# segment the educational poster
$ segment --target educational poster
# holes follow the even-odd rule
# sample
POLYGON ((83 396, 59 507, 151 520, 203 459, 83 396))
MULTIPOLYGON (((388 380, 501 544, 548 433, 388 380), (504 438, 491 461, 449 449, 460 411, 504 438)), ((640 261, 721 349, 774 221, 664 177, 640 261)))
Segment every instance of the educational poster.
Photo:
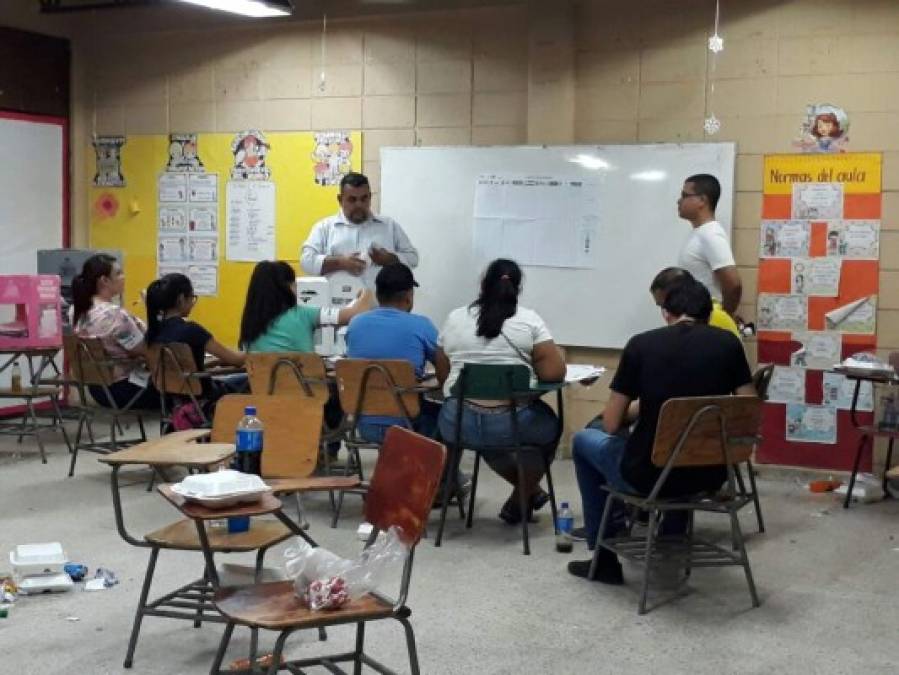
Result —
POLYGON ((804 368, 775 366, 768 388, 768 400, 772 402, 787 403, 804 403, 806 399, 806 377, 804 368))
POLYGON ((125 136, 100 136, 94 138, 93 143, 96 159, 96 165, 93 185, 99 187, 122 187, 126 184, 122 169, 122 162, 121 153, 125 140, 125 136))
MULTIPOLYGON (((842 373, 825 372, 823 380, 823 403, 841 410, 850 410, 857 382, 846 377, 842 373)), ((857 403, 857 410, 868 411, 874 411, 873 396, 873 386, 871 382, 860 382, 859 397, 857 403)))
POLYGON ((807 328, 807 296, 798 294, 760 294, 758 300, 758 330, 801 330, 807 328))
POLYGON ((761 232, 762 232, 760 258, 787 258, 796 256, 803 257, 808 255, 810 235, 810 226, 808 220, 767 220, 762 222, 761 232))
POLYGON ((812 370, 828 370, 841 362, 841 335, 836 332, 816 332, 794 331, 792 335, 793 341, 800 345, 790 356, 790 365, 796 367, 812 370))
POLYGON ((205 168, 199 156, 197 136, 196 132, 186 134, 169 134, 169 159, 166 172, 204 172, 205 168))
POLYGON ((836 220, 828 223, 827 242, 827 255, 850 259, 864 259, 875 260, 879 258, 880 221, 874 220, 836 220))
POLYGON ((836 444, 837 435, 836 408, 828 405, 807 405, 799 403, 787 403, 786 408, 786 421, 785 436, 788 441, 827 444, 836 444))
POLYGON ((826 326, 829 330, 834 330, 846 334, 874 335, 876 327, 876 297, 872 296, 854 301, 830 311, 825 314, 826 326))
POLYGON ((351 134, 346 131, 325 131, 315 133, 315 146, 311 158, 313 165, 314 183, 320 186, 338 186, 344 175, 351 171, 353 148, 351 134))
POLYGON ((819 258, 792 258, 791 262, 792 294, 823 297, 836 297, 838 293, 841 267, 841 259, 832 257, 821 257, 819 258))
POLYGON ((274 259, 276 250, 275 231, 275 186, 273 182, 252 180, 240 181, 231 180, 227 185, 226 208, 226 258, 232 261, 247 261, 251 262, 274 259))
MULTIPOLYGON (((160 276, 176 267, 177 271, 190 277, 197 296, 213 296, 217 294, 217 281, 219 256, 218 199, 218 178, 217 174, 193 173, 188 171, 206 171, 197 157, 197 164, 187 171, 166 171, 160 174, 157 180, 157 271, 160 276)), ((169 157, 168 166, 172 166, 173 153, 187 163, 184 152, 196 154, 196 137, 188 134, 170 136, 169 157), (181 147, 181 151, 172 151, 175 145, 181 147)))
POLYGON ((160 174, 158 182, 158 201, 162 203, 186 203, 188 200, 188 174, 167 172, 160 174))
POLYGON ((520 175, 483 174, 476 179, 474 211, 473 250, 482 261, 507 256, 526 266, 539 266, 581 268, 594 267, 592 251, 596 241, 598 223, 596 182, 555 177, 535 177, 520 175))
POLYGON ((826 220, 839 219, 843 217, 843 189, 840 183, 799 183, 793 185, 792 202, 792 211, 791 216, 798 219, 819 220, 826 220))
MULTIPOLYGON (((855 384, 832 372, 832 368, 854 353, 876 350, 881 214, 881 154, 834 152, 823 147, 802 155, 772 155, 764 158, 757 311, 759 363, 776 363, 773 396, 764 404, 762 442, 757 453, 757 461, 838 470, 851 469, 859 437, 849 415, 855 384)), ((858 420, 864 424, 873 423, 873 390, 862 388, 857 409, 858 420)), ((818 119, 818 128, 825 136, 832 120, 818 119)), ((871 465, 870 453, 862 456, 862 471, 871 465)))

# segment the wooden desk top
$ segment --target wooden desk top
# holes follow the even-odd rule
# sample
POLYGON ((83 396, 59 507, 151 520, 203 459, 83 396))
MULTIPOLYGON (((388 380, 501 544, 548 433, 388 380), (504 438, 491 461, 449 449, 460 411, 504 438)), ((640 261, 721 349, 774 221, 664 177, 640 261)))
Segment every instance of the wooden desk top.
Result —
POLYGON ((251 516, 258 516, 276 512, 281 509, 281 500, 271 494, 265 494, 257 502, 239 504, 223 508, 211 508, 198 504, 189 502, 172 491, 170 484, 157 485, 157 491, 186 516, 195 520, 213 520, 232 517, 251 516))
POLYGON ((208 436, 211 431, 202 429, 178 432, 147 441, 112 454, 100 456, 98 460, 109 465, 183 466, 190 468, 201 468, 227 460, 235 453, 235 445, 226 443, 196 443, 195 440, 208 436))

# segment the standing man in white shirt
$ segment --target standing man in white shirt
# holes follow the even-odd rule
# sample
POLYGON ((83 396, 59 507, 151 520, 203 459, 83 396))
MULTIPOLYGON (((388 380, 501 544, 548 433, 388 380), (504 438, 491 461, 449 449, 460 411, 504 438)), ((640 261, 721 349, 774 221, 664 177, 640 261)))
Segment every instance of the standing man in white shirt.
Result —
POLYGON ((340 209, 336 215, 328 217, 316 223, 300 252, 301 268, 308 274, 318 276, 329 276, 336 272, 345 272, 361 278, 366 287, 373 289, 375 277, 383 266, 400 262, 413 269, 417 266, 419 258, 417 251, 399 224, 389 217, 372 214, 370 209, 371 193, 368 178, 362 174, 352 172, 345 175, 341 181, 338 199, 340 209))
POLYGON ((678 203, 678 215, 691 223, 693 230, 679 252, 678 266, 688 271, 710 291, 713 301, 733 318, 739 305, 742 293, 742 284, 726 231, 715 219, 715 211, 721 192, 719 181, 710 174, 697 174, 686 178, 678 203))

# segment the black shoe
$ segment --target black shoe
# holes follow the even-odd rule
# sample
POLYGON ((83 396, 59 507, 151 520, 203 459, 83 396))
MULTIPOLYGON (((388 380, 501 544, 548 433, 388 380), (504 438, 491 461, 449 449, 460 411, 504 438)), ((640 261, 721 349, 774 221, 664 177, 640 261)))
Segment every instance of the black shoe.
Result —
MULTIPOLYGON (((504 503, 498 516, 502 520, 509 525, 517 525, 521 523, 522 519, 521 511, 518 500, 511 497, 504 503)), ((528 510, 528 522, 532 523, 538 522, 530 507, 528 510)))
POLYGON ((587 535, 586 527, 579 527, 573 529, 570 534, 572 540, 577 541, 586 541, 587 535))
POLYGON ((531 496, 530 503, 530 509, 533 511, 537 511, 543 508, 550 500, 550 496, 545 490, 540 489, 531 496))
MULTIPOLYGON (((611 585, 624 585, 622 567, 616 556, 614 559, 605 559, 601 558, 597 567, 596 574, 592 580, 611 585)), ((592 560, 586 560, 582 561, 572 561, 568 563, 567 568, 569 573, 575 576, 583 578, 589 578, 588 576, 592 560)))

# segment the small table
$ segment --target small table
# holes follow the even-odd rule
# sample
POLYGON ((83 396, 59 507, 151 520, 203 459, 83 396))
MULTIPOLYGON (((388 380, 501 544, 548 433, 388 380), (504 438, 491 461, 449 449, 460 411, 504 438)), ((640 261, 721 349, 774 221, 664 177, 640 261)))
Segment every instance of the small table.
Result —
POLYGON ((852 493, 859 469, 860 461, 864 447, 870 441, 873 453, 873 439, 879 437, 889 439, 887 456, 882 483, 885 496, 889 494, 886 489, 890 471, 894 442, 899 435, 899 429, 892 430, 879 428, 877 424, 866 425, 859 422, 857 415, 858 411, 857 407, 861 385, 865 382, 870 382, 873 386, 877 384, 885 384, 894 385, 899 384, 899 378, 894 372, 880 371, 868 372, 838 366, 833 368, 833 372, 840 374, 855 382, 852 402, 850 410, 850 417, 853 425, 861 434, 843 507, 848 509, 851 501, 852 493))
POLYGON ((40 432, 54 429, 60 431, 68 449, 72 453, 72 447, 65 429, 58 399, 61 389, 62 375, 54 360, 62 347, 44 347, 42 348, 12 348, 0 349, 0 359, 6 358, 0 365, 0 374, 10 368, 22 357, 27 363, 30 386, 22 386, 18 391, 10 387, 0 388, 0 399, 24 399, 26 408, 20 424, 0 419, 0 434, 17 436, 20 444, 24 435, 32 436, 36 439, 43 464, 47 463, 46 453, 40 432), (41 424, 33 400, 47 398, 52 407, 53 415, 48 422, 41 424), (44 373, 49 367, 55 372, 56 378, 45 378, 44 373), (36 368, 35 359, 40 359, 36 368))

